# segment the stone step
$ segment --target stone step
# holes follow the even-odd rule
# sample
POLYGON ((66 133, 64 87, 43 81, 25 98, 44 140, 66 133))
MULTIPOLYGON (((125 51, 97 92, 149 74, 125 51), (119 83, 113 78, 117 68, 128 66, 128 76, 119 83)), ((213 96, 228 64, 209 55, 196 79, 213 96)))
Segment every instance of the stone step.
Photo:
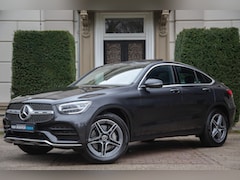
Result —
POLYGON ((0 116, 3 116, 5 114, 5 110, 0 110, 0 116))
POLYGON ((0 132, 3 131, 3 119, 2 121, 3 117, 4 116, 0 116, 0 132))
POLYGON ((6 103, 0 103, 0 116, 4 115, 8 104, 6 103))
POLYGON ((3 121, 2 120, 4 116, 8 103, 0 103, 0 131, 4 130, 3 129, 3 121))

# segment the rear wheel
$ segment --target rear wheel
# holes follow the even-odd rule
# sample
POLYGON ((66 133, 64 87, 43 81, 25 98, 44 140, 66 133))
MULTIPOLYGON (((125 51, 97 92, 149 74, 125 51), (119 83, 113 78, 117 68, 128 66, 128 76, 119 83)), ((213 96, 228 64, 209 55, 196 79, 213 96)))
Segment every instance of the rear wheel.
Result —
POLYGON ((228 132, 227 118, 226 115, 219 110, 215 109, 216 110, 213 110, 209 113, 206 125, 202 135, 200 137, 201 142, 206 146, 211 146, 215 147, 220 146, 224 144, 226 140, 228 132))
POLYGON ((106 114, 98 116, 94 122, 92 124, 89 131, 88 132, 88 137, 86 146, 84 150, 85 156, 86 159, 92 162, 97 163, 111 163, 117 160, 120 156, 126 152, 128 144, 129 138, 128 128, 127 127, 124 121, 118 116, 110 113, 111 114, 106 114))
POLYGON ((39 155, 48 153, 49 151, 53 149, 52 147, 48 146, 41 146, 25 145, 18 145, 19 148, 23 151, 29 154, 34 155, 39 155))

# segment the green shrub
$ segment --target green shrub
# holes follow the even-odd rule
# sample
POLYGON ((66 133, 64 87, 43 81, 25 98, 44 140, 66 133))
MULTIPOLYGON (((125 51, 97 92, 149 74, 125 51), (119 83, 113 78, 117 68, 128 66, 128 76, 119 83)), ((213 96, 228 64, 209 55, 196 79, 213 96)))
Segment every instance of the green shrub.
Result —
POLYGON ((240 52, 239 33, 237 28, 214 28, 210 29, 186 29, 179 33, 177 37, 175 48, 175 60, 183 62, 197 67, 210 75, 216 79, 222 82, 232 89, 237 107, 236 121, 238 121, 239 116, 240 104, 240 52))
POLYGON ((69 84, 75 80, 76 69, 75 66, 75 45, 73 36, 69 32, 63 31, 16 31, 14 35, 13 51, 12 70, 12 98, 21 95, 32 94, 49 91, 55 89, 65 87, 69 84))

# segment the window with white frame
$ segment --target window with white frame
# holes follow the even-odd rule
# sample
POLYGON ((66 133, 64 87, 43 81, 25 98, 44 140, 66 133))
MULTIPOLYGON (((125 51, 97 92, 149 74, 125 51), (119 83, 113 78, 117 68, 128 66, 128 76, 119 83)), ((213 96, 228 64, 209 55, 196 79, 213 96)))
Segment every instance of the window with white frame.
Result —
MULTIPOLYGON (((142 12, 138 13, 96 13, 95 22, 95 67, 105 64, 106 53, 109 54, 109 50, 105 50, 106 46, 113 45, 116 47, 122 46, 128 44, 132 47, 138 47, 143 49, 144 58, 149 59, 154 58, 154 39, 153 20, 153 16, 152 12, 142 12)), ((125 51, 123 47, 121 51, 123 55, 124 52, 133 52, 129 50, 125 51)), ((119 54, 118 49, 115 49, 115 56, 119 54)), ((125 60, 129 60, 130 55, 125 55, 128 58, 125 60)))

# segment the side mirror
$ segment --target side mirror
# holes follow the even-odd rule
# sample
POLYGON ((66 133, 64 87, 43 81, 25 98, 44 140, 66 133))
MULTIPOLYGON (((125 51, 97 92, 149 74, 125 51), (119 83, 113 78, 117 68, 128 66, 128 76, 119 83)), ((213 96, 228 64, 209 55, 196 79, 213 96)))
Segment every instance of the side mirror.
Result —
POLYGON ((161 88, 163 85, 163 81, 158 79, 150 78, 151 79, 147 79, 143 85, 142 86, 142 87, 149 88, 161 88))

